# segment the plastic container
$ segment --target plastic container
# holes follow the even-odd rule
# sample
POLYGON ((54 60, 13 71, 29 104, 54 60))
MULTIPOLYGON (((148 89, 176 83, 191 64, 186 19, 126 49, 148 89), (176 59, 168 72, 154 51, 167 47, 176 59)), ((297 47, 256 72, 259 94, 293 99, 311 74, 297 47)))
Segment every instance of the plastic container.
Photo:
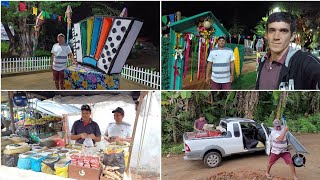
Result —
POLYGON ((37 172, 41 172, 41 164, 44 159, 48 157, 46 156, 41 154, 37 154, 35 155, 34 155, 30 157, 31 161, 31 168, 32 170, 37 172))

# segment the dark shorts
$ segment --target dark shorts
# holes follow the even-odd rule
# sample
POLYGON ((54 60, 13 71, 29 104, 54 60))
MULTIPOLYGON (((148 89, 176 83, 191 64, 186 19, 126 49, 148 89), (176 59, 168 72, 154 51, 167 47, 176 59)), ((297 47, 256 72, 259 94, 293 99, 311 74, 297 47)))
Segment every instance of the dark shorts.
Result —
POLYGON ((285 162, 287 165, 293 164, 290 152, 283 152, 285 153, 275 154, 271 153, 269 161, 269 165, 270 163, 271 165, 275 163, 281 156, 282 160, 283 158, 285 162))
POLYGON ((231 82, 227 83, 217 83, 212 80, 211 79, 210 88, 213 90, 231 90, 231 82))
POLYGON ((53 80, 55 81, 64 82, 64 70, 60 71, 53 70, 53 80))

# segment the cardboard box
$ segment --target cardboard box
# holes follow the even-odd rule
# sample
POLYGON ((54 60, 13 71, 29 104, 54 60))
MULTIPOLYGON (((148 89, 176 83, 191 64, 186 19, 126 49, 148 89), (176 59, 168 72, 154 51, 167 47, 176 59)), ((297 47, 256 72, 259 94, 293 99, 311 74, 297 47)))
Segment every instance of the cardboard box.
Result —
POLYGON ((73 165, 70 164, 69 167, 68 171, 69 177, 70 178, 81 180, 99 180, 101 173, 102 173, 102 169, 89 168, 81 166, 73 165))

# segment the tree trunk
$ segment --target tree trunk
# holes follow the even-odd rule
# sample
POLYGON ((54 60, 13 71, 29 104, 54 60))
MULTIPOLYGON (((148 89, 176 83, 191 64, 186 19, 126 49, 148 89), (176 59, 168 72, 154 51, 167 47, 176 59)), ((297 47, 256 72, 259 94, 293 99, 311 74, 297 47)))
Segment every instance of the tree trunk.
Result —
POLYGON ((287 93, 285 90, 283 93, 282 91, 279 98, 279 102, 277 108, 276 117, 274 118, 279 119, 280 119, 280 118, 282 114, 284 109, 285 109, 287 98, 287 93))
POLYGON ((253 119, 253 114, 257 104, 258 104, 259 97, 259 93, 256 91, 248 91, 250 92, 246 92, 245 99, 245 112, 244 117, 246 118, 253 119))
POLYGON ((33 48, 33 33, 32 28, 27 25, 26 19, 20 19, 19 22, 19 28, 21 32, 19 34, 20 39, 19 43, 21 48, 21 57, 30 57, 32 56, 33 48))
MULTIPOLYGON (((172 124, 173 137, 174 143, 177 143, 177 135, 175 123, 175 118, 172 118, 173 121, 172 124)), ((172 114, 174 115, 172 116, 176 116, 176 114, 178 111, 179 107, 177 102, 175 102, 175 107, 172 114)))
POLYGON ((16 40, 16 36, 12 36, 14 35, 12 34, 10 29, 7 23, 5 22, 2 23, 7 34, 9 39, 10 44, 9 45, 9 49, 10 55, 15 56, 19 55, 18 54, 16 50, 17 50, 18 44, 15 42, 17 42, 16 40))

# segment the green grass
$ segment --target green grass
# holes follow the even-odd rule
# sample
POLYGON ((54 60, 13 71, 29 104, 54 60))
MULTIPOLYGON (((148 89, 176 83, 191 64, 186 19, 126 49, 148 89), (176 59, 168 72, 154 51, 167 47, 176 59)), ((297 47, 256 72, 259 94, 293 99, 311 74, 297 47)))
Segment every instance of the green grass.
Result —
POLYGON ((250 72, 248 73, 247 73, 243 75, 242 75, 238 78, 236 80, 232 85, 232 89, 239 89, 237 90, 241 89, 248 90, 255 89, 256 81, 256 72, 250 72))
POLYGON ((184 144, 183 143, 179 144, 173 144, 167 145, 163 143, 162 144, 162 154, 181 154, 185 153, 181 150, 184 148, 184 144))
POLYGON ((1 53, 8 53, 9 51, 9 43, 5 41, 1 41, 1 53))

